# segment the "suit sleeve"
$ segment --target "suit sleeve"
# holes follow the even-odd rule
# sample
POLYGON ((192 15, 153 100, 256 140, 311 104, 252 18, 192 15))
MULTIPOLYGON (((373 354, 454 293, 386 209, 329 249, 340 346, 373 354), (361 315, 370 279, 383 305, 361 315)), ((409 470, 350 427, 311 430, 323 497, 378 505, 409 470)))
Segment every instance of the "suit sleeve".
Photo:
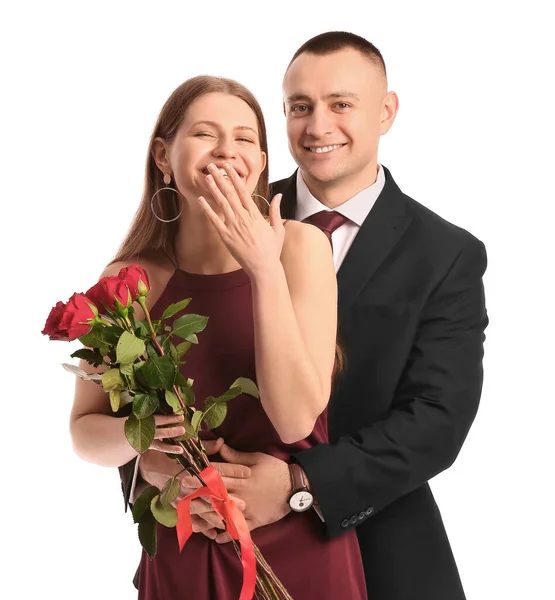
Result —
MULTIPOLYGON (((326 523, 328 536, 332 537, 358 525, 404 495, 414 490, 451 465, 457 457, 477 412, 482 388, 483 374, 482 366, 484 331, 488 323, 482 279, 487 263, 484 244, 471 237, 426 302, 405 369, 395 392, 391 410, 385 419, 370 424, 332 444, 321 444, 294 456, 307 474, 326 523)), ((360 400, 371 402, 371 397, 360 400)))

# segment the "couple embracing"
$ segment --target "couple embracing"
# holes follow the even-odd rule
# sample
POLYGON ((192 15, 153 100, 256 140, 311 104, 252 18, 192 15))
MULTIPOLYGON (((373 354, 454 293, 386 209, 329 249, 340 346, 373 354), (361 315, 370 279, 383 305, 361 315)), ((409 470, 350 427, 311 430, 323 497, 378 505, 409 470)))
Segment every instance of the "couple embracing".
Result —
MULTIPOLYGON (((241 376, 254 378, 260 391, 260 401, 239 397, 230 402, 228 417, 204 442, 229 492, 243 512, 257 546, 294 599, 310 600, 463 600, 465 596, 443 524, 427 481, 453 464, 476 414, 481 393, 484 332, 487 325, 482 278, 487 263, 484 245, 472 235, 441 218, 399 190, 389 170, 378 162, 379 138, 390 130, 398 110, 398 96, 388 88, 384 58, 373 44, 350 32, 328 32, 312 38, 295 53, 283 77, 283 100, 290 150, 299 168, 290 178, 269 184, 266 128, 259 104, 247 89, 232 80, 203 76, 188 80, 173 92, 161 111, 150 142, 144 196, 128 235, 103 275, 112 275, 134 261, 149 271, 151 290, 148 300, 151 313, 175 300, 191 296, 191 309, 210 318, 203 340, 187 354, 187 370, 201 398, 241 376)), ((143 554, 136 581, 141 600, 185 599, 236 600, 241 586, 241 563, 210 504, 199 498, 191 503, 194 534, 180 553, 174 531, 160 526, 156 558, 143 554)), ((70 428, 76 452, 90 461, 119 467, 126 501, 133 501, 145 481, 160 487, 181 468, 166 455, 179 449, 163 440, 171 435, 161 426, 152 447, 140 457, 126 442, 119 419, 106 413, 104 392, 88 382, 78 382, 70 428)), ((199 485, 193 476, 182 478, 181 498, 199 485)), ((185 433, 176 417, 168 430, 176 436, 185 433)))

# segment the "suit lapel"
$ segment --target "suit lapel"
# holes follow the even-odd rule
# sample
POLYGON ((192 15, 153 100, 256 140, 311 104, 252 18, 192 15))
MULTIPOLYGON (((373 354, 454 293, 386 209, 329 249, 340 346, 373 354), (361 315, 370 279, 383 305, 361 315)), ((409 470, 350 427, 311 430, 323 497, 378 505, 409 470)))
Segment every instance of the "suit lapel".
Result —
MULTIPOLYGON (((359 294, 394 247, 404 234, 412 218, 406 214, 406 204, 401 191, 394 181, 388 169, 384 167, 386 182, 383 190, 361 227, 338 272, 338 300, 339 322, 343 321, 348 315, 359 294)), ((277 193, 282 193, 281 212, 283 218, 294 219, 296 206, 296 184, 297 170, 291 177, 272 184, 271 188, 272 196, 277 193)))
POLYGON ((372 209, 362 225, 338 272, 338 302, 339 322, 343 321, 348 315, 359 294, 367 284, 376 271, 404 234, 412 218, 406 214, 406 206, 402 193, 394 181, 389 171, 384 167, 386 178, 385 186, 372 209))
POLYGON ((280 210, 282 218, 289 219, 295 219, 296 199, 296 183, 297 171, 296 171, 288 178, 271 184, 270 196, 272 197, 278 193, 283 193, 280 210))

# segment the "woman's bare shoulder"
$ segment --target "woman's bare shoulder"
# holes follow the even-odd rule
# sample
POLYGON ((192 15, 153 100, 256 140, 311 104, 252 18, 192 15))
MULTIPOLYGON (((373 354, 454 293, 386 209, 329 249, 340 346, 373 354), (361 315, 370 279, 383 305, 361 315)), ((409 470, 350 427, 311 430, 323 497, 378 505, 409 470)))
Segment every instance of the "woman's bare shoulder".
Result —
POLYGON ((284 251, 298 251, 302 250, 323 252, 331 255, 331 248, 328 240, 326 236, 320 229, 315 226, 310 224, 292 220, 289 220, 284 223, 285 234, 284 241, 284 251))

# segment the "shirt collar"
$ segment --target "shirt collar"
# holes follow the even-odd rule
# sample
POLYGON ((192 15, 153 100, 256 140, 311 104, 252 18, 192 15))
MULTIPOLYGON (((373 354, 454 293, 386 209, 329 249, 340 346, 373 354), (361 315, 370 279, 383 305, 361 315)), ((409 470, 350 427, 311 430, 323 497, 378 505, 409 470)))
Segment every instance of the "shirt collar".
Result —
MULTIPOLYGON (((383 167, 379 165, 377 177, 375 183, 364 189, 333 210, 341 214, 359 226, 363 223, 383 189, 385 184, 385 175, 383 167)), ((302 177, 300 169, 298 169, 296 180, 297 192, 296 215, 296 220, 302 221, 320 211, 329 209, 312 195, 302 177)))

